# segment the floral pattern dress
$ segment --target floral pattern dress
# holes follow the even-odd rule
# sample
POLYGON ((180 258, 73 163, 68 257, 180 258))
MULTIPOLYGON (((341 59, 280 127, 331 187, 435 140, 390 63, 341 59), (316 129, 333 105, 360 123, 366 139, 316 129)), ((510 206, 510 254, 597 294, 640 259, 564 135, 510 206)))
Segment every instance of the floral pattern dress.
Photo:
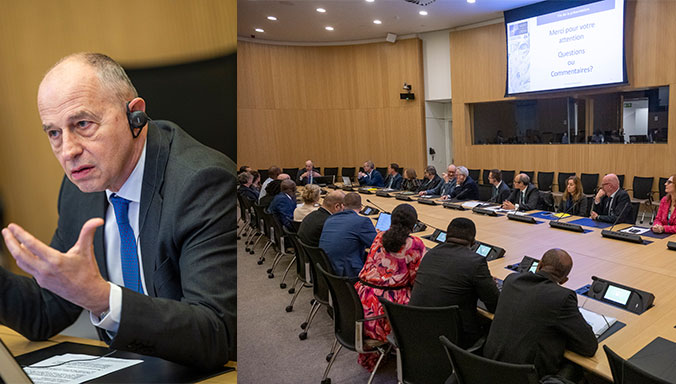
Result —
MULTIPOLYGON (((377 297, 381 297, 399 304, 408 304, 412 288, 420 262, 426 251, 425 245, 419 237, 409 236, 404 246, 396 253, 389 253, 383 246, 382 237, 385 232, 380 232, 375 238, 362 270, 359 276, 360 281, 354 284, 362 303, 365 318, 381 315, 384 311, 377 297), (375 286, 392 287, 404 287, 396 290, 384 290, 362 284, 361 280, 375 286)), ((386 318, 364 322, 364 332, 366 337, 384 341, 391 330, 390 325, 386 318)), ((379 356, 375 353, 369 354, 359 354, 358 363, 372 372, 379 356)))

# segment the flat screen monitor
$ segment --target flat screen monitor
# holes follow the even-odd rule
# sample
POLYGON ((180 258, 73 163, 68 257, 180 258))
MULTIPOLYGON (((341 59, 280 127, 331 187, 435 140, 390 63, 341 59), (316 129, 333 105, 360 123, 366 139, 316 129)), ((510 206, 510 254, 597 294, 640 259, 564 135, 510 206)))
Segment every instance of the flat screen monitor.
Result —
POLYGON ((528 270, 528 272, 533 273, 535 273, 539 262, 538 260, 533 261, 533 262, 528 270))
POLYGON ((440 243, 445 243, 446 241, 446 232, 442 231, 440 231, 437 235, 435 239, 434 240, 440 243))
POLYGON ((631 291, 611 285, 609 285, 604 295, 604 299, 612 301, 621 305, 626 305, 631 294, 631 291))
POLYGON ((504 12, 507 54, 507 74, 506 95, 559 90, 574 88, 623 84, 627 83, 627 79, 624 50, 624 16, 625 0, 577 0, 573 1, 546 1, 504 12))
POLYGON ((391 214, 382 212, 379 216, 375 228, 380 231, 386 231, 390 228, 391 222, 391 214))
POLYGON ((484 257, 488 256, 491 250, 491 247, 483 244, 480 244, 477 249, 476 252, 478 254, 484 257))

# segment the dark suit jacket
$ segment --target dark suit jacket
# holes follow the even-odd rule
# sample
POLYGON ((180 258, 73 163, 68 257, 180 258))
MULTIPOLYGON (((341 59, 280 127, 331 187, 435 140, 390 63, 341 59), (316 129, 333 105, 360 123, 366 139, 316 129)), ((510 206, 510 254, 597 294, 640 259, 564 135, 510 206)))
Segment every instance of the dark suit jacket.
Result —
POLYGON ((297 206, 296 199, 283 192, 281 192, 275 196, 269 206, 268 211, 272 214, 278 219, 281 224, 289 229, 293 230, 293 215, 294 211, 297 206))
POLYGON ((478 185, 476 183, 471 177, 467 176, 464 182, 460 185, 455 187, 451 193, 450 197, 457 200, 475 200, 479 199, 478 185))
POLYGON ((337 275, 342 276, 353 277, 358 276, 364 264, 365 248, 370 247, 376 235, 376 231, 370 218, 358 215, 354 210, 346 210, 334 214, 327 218, 324 225, 320 239, 319 245, 326 253, 332 264, 337 275))
POLYGON ((620 214, 622 214, 617 223, 625 223, 634 224, 631 205, 631 200, 627 192, 620 188, 616 193, 611 206, 610 205, 610 196, 604 196, 601 200, 599 204, 593 204, 593 211, 599 215, 597 220, 610 223, 614 223, 620 214))
POLYGON ((486 259, 463 245, 452 243, 442 243, 426 253, 419 266, 411 294, 410 305, 429 307, 434 307, 455 305, 459 306, 463 330, 460 341, 463 347, 471 346, 482 334, 481 327, 477 315, 477 297, 483 301, 490 312, 494 312, 498 301, 499 292, 487 266, 486 259))
POLYGON ((455 187, 456 182, 454 178, 448 182, 443 182, 442 178, 442 182, 438 184, 435 188, 427 190, 425 194, 432 195, 440 195, 438 196, 446 195, 450 195, 455 187))
MULTIPOLYGON (((300 168, 296 176, 296 177, 295 181, 299 184, 297 185, 306 185, 308 182, 308 177, 302 178, 301 177, 302 174, 306 172, 306 169, 304 168, 300 168)), ((313 184, 314 182, 314 178, 319 177, 317 176, 313 176, 313 184)), ((315 168, 313 168, 313 172, 317 172, 318 173, 315 168)))
POLYGON ((521 202, 521 189, 513 188, 509 197, 510 198, 506 199, 514 204, 519 204, 519 211, 527 211, 531 210, 538 209, 539 205, 540 198, 538 189, 532 184, 529 184, 526 189, 525 198, 525 202, 521 202))
POLYGON ((593 356, 597 349, 597 341, 593 332, 578 310, 576 292, 559 285, 550 279, 548 274, 543 272, 532 273, 526 272, 511 274, 505 279, 493 322, 484 349, 484 357, 505 362, 521 364, 534 364, 540 376, 554 374, 560 369, 565 348, 584 356, 593 356))
POLYGON ((302 221, 297 234, 300 240, 304 242, 307 245, 318 247, 321 234, 326 220, 332 214, 322 206, 316 210, 308 214, 302 221))
POLYGON ((257 201, 258 199, 259 193, 256 189, 242 185, 241 184, 237 190, 237 193, 246 198, 252 201, 257 201))
POLYGON ((419 188, 417 192, 422 192, 435 189, 437 186, 443 183, 443 179, 438 175, 434 175, 434 176, 431 180, 423 177, 423 181, 419 188))
POLYGON ((403 182, 403 177, 398 173, 397 172, 393 178, 390 174, 387 176, 384 183, 384 187, 393 189, 398 190, 401 188, 402 180, 403 182), (390 187, 390 182, 392 179, 392 184, 390 187))
MULTIPOLYGON (((173 123, 165 121, 149 122, 139 217, 139 241, 148 296, 123 288, 121 318, 117 335, 111 340, 99 329, 99 334, 112 348, 157 356, 189 365, 215 367, 235 358, 236 344, 236 244, 235 164, 223 155, 199 143, 173 123)), ((16 330, 31 340, 44 340, 58 333, 75 321, 82 309, 77 306, 38 286, 35 280, 0 269, 0 322, 16 330)), ((61 187, 58 206, 59 214, 58 226, 50 245, 64 253, 76 243, 82 226, 91 217, 105 217, 107 202, 105 192, 83 193, 64 176, 61 187)), ((108 276, 102 226, 95 231, 94 248, 97 263, 104 280, 108 276)))
POLYGON ((511 193, 510 189, 504 181, 502 181, 497 188, 493 186, 491 187, 492 195, 488 202, 491 203, 501 204, 503 202, 508 199, 511 193))
POLYGON ((364 186, 383 187, 384 185, 384 181, 382 176, 378 171, 374 169, 371 173, 366 175, 366 176, 359 178, 359 181, 360 185, 364 186))
POLYGON ((570 199, 572 204, 570 208, 567 207, 567 202, 562 199, 559 205, 559 212, 565 212, 572 215, 579 216, 588 216, 587 211, 588 213, 588 202, 589 198, 583 195, 582 195, 578 203, 572 201, 572 195, 570 199))

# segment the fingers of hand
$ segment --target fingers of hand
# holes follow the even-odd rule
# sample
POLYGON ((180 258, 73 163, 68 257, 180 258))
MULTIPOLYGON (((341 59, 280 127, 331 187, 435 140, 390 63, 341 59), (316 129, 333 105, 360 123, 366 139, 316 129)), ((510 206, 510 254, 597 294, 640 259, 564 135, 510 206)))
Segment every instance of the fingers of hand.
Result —
POLYGON ((18 240, 9 228, 3 228, 2 233, 6 245, 9 251, 15 259, 20 268, 30 274, 34 275, 36 267, 35 264, 39 261, 37 256, 35 255, 18 240))
POLYGON ((92 218, 87 221, 83 226, 80 233, 78 240, 74 248, 82 250, 88 250, 92 248, 95 232, 97 228, 104 224, 103 219, 99 218, 92 218))

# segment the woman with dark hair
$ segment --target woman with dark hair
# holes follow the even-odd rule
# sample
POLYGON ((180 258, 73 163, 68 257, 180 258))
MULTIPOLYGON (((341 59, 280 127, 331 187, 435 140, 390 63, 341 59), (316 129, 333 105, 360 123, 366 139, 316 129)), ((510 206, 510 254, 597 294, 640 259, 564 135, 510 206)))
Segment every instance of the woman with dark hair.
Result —
POLYGON ((583 193, 583 188, 580 179, 576 176, 571 176, 566 180, 567 185, 559 205, 559 212, 563 212, 577 216, 588 216, 588 199, 583 193))
POLYGON ((417 179, 417 175, 415 169, 411 168, 406 168, 404 174, 404 179, 401 186, 401 191, 412 191, 414 192, 418 190, 421 184, 421 180, 417 179))
MULTIPOLYGON (((378 300, 378 296, 399 304, 408 304, 418 267, 426 251, 425 245, 420 238, 411 235, 414 226, 417 222, 417 212, 410 204, 400 204, 392 211, 391 226, 387 231, 378 233, 371 247, 363 268, 359 275, 359 281, 354 284, 363 306, 365 318, 384 314, 383 308, 378 300)), ((391 330, 386 318, 364 322, 364 332, 367 337, 384 341, 391 330)), ((360 354, 358 362, 371 372, 378 359, 378 354, 360 354)))

